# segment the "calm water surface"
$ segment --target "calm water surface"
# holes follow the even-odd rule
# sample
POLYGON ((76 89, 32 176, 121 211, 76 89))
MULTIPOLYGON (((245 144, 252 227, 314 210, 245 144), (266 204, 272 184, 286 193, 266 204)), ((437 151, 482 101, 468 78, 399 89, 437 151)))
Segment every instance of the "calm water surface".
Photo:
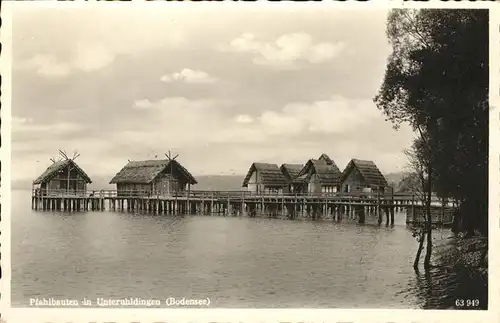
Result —
MULTIPOLYGON (((292 221, 288 220, 210 216, 153 216, 106 212, 92 212, 75 214, 44 212, 33 212, 30 207, 30 192, 14 191, 12 210, 12 306, 29 306, 29 298, 83 299, 135 297, 164 300, 168 297, 210 298, 213 307, 237 307, 406 308, 451 308, 456 298, 474 289, 467 280, 455 274, 437 272, 428 277, 418 276, 413 272, 412 263, 417 247, 416 241, 404 225, 404 215, 397 215, 395 228, 380 227, 370 224, 358 226, 354 223, 335 224, 329 221, 292 221)), ((435 232, 436 239, 445 241, 448 232, 435 232)))

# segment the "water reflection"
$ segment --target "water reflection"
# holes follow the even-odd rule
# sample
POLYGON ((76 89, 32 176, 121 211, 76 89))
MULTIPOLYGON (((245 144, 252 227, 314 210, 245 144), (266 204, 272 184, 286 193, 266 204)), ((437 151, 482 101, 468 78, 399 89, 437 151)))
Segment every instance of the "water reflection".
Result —
MULTIPOLYGON (((401 294, 416 296, 419 306, 424 309, 466 309, 475 310, 488 308, 488 283, 478 276, 474 277, 467 269, 460 267, 451 267, 445 260, 445 254, 450 245, 454 243, 454 239, 447 239, 438 241, 433 254, 434 264, 430 271, 419 270, 415 275, 414 279, 411 279, 407 287, 401 294)), ((423 253, 425 256, 425 247, 423 253)))

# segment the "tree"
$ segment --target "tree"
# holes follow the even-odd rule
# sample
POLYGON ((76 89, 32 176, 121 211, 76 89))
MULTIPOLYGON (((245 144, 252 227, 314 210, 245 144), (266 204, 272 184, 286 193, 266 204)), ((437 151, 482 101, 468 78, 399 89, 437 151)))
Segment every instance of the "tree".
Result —
MULTIPOLYGON (((427 182, 426 175, 426 166, 425 157, 419 149, 422 146, 419 146, 418 141, 415 141, 410 149, 405 150, 405 154, 408 158, 410 171, 403 179, 406 185, 408 190, 416 194, 417 199, 423 203, 423 205, 427 205, 426 200, 427 202, 426 186, 427 182)), ((418 266, 427 230, 428 223, 427 212, 424 218, 424 225, 416 228, 413 234, 417 237, 419 245, 413 266, 415 271, 418 271, 418 266)))
POLYGON ((410 193, 414 192, 416 186, 417 188, 418 186, 418 178, 414 172, 410 170, 410 172, 404 174, 404 175, 399 183, 397 184, 396 191, 400 193, 410 193))
POLYGON ((431 213, 432 191, 432 172, 431 159, 428 150, 428 145, 423 136, 415 140, 411 148, 405 151, 409 161, 409 165, 411 170, 414 183, 413 191, 417 194, 417 198, 422 201, 425 208, 424 225, 420 229, 420 234, 417 233, 418 236, 419 246, 414 263, 414 269, 418 271, 418 264, 423 246, 424 239, 427 234, 427 241, 426 254, 424 262, 424 267, 427 271, 430 267, 430 262, 432 251, 432 218, 431 213))
MULTIPOLYGON (((471 236, 476 228, 483 233, 487 234, 488 129, 488 10, 415 10, 397 9, 390 12, 387 25, 387 34, 393 49, 388 61, 384 80, 374 101, 397 130, 401 123, 409 123, 420 136, 421 144, 425 147, 429 173, 428 180, 442 198, 452 198, 458 202, 466 231, 471 236)), ((432 238, 427 236, 428 242, 432 238)))

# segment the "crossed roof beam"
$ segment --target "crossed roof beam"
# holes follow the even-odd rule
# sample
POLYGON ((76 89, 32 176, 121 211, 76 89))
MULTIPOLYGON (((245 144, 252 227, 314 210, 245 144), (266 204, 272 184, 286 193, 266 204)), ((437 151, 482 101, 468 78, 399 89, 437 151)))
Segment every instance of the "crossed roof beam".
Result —
POLYGON ((79 157, 81 155, 75 150, 72 157, 70 158, 65 150, 63 150, 59 149, 58 152, 59 152, 59 156, 57 160, 56 159, 55 157, 51 157, 50 159, 52 162, 53 163, 59 162, 65 160, 73 160, 73 161, 79 157))

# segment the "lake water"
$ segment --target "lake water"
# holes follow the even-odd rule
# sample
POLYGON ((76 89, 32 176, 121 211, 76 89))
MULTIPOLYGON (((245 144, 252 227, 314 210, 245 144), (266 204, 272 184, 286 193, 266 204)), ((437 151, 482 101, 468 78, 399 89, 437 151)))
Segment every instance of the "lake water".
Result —
MULTIPOLYGON (((108 212, 67 213, 35 212, 31 210, 29 191, 12 191, 12 306, 29 306, 29 298, 84 299, 137 297, 144 299, 157 299, 163 302, 167 297, 210 298, 212 307, 241 308, 303 307, 314 308, 452 308, 456 298, 480 296, 483 291, 474 283, 458 274, 437 271, 426 277, 415 274, 411 266, 418 244, 405 225, 405 216, 397 213, 395 227, 390 228, 374 226, 375 219, 367 218, 368 224, 359 227, 355 222, 338 224, 330 221, 297 221, 259 218, 208 216, 139 215, 108 212)), ((444 244, 449 231, 438 231, 434 234, 437 244, 444 244)))

